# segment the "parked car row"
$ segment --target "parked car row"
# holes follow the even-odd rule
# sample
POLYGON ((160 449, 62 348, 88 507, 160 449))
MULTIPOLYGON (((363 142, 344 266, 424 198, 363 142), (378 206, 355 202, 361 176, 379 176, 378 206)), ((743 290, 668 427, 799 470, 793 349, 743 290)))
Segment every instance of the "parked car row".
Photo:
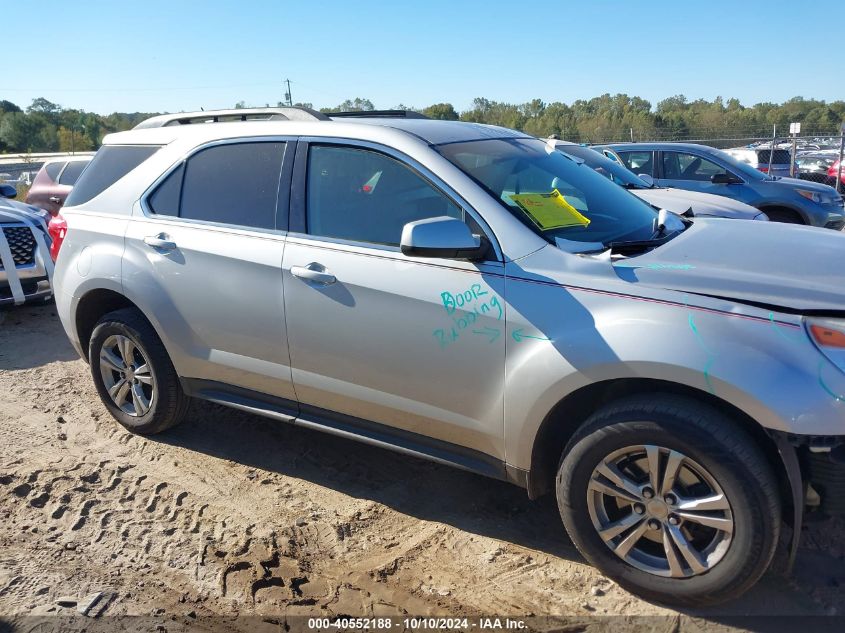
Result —
MULTIPOLYGON (((837 177, 841 177, 837 166, 841 141, 840 137, 826 138, 819 137, 812 139, 801 138, 795 140, 794 148, 795 158, 794 177, 836 187, 837 177)), ((774 144, 770 141, 753 143, 744 147, 724 150, 739 160, 746 162, 759 170, 774 176, 789 177, 793 151, 793 140, 785 139, 774 144)))
POLYGON ((769 220, 765 213, 747 204, 721 196, 669 187, 658 187, 651 175, 643 174, 639 176, 616 160, 612 160, 592 148, 564 141, 554 140, 556 149, 581 160, 587 165, 617 184, 625 188, 633 194, 658 209, 665 209, 679 215, 689 214, 696 217, 719 217, 752 220, 769 220))
POLYGON ((605 155, 619 161, 636 174, 650 176, 659 186, 672 187, 727 197, 750 205, 765 213, 772 221, 806 225, 841 230, 845 227, 845 211, 842 197, 833 187, 809 181, 769 175, 723 151, 705 145, 663 142, 659 143, 627 143, 597 146, 605 155))

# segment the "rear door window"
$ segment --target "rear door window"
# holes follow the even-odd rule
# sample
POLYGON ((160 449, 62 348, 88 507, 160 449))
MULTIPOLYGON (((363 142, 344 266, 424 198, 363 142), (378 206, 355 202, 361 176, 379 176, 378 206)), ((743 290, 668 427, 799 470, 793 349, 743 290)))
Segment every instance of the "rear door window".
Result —
POLYGON ((172 172, 147 199, 148 206, 156 214, 230 225, 272 230, 276 228, 277 199, 286 142, 252 142, 218 145, 199 151, 172 172))
POLYGON ((653 152, 649 151, 619 151, 618 154, 626 167, 637 174, 642 174, 653 175, 653 152))

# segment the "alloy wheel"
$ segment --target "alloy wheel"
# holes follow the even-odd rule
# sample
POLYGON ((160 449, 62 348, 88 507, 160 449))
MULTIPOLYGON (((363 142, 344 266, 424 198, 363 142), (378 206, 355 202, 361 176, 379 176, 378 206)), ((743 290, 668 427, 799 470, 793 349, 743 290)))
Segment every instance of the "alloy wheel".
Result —
POLYGON ((607 456, 593 470, 587 490, 588 509, 594 527, 605 544, 620 558, 637 569, 659 576, 678 578, 693 577, 709 571, 724 557, 732 540, 735 526, 730 504, 726 494, 711 473, 689 457, 675 450, 655 445, 638 445, 620 449, 607 456))
POLYGON ((148 360, 142 348, 127 336, 116 334, 108 337, 102 345, 99 357, 99 366, 104 385, 114 404, 125 413, 131 416, 140 417, 146 414, 152 406, 156 391, 155 381, 151 372, 148 360))

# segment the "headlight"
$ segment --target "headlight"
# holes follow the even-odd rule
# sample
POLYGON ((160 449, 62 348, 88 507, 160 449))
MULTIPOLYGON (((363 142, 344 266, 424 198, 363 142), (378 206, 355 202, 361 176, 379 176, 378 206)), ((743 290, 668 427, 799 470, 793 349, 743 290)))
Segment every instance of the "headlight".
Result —
POLYGON ((845 373, 845 319, 808 318, 805 322, 808 333, 820 351, 832 362, 845 373))
POLYGON ((799 189, 794 190, 801 196, 818 204, 831 205, 837 205, 841 204, 841 197, 835 193, 827 194, 814 191, 799 189))

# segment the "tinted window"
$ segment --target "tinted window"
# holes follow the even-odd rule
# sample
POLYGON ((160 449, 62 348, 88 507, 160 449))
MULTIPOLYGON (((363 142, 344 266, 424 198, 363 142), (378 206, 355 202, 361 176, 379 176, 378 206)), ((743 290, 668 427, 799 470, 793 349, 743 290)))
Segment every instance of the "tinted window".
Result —
POLYGON ((74 186, 85 167, 88 165, 88 161, 70 161, 65 169, 61 174, 59 184, 74 186))
POLYGON ((103 146, 97 152, 67 198, 66 206, 72 206, 82 204, 92 199, 111 186, 151 156, 158 150, 158 146, 103 146))
POLYGON ((54 163, 49 163, 44 167, 48 175, 54 182, 57 181, 59 175, 61 171, 65 164, 64 162, 52 162, 54 163))
POLYGON ((625 152, 619 151, 618 154, 627 168, 636 174, 642 174, 653 175, 653 152, 649 151, 635 151, 625 152))
MULTIPOLYGON (((179 215, 184 218, 274 230, 277 197, 285 146, 284 142, 256 142, 220 145, 203 150, 189 158, 186 164, 182 189, 179 215)), ((167 186, 176 186, 166 182, 167 186)))
POLYGON ((182 164, 167 177, 156 189, 148 199, 148 204, 153 212, 158 214, 165 215, 178 216, 181 195, 182 179, 184 171, 184 164, 182 164))
POLYGON ((708 159, 688 153, 663 151, 663 162, 664 178, 669 179, 701 181, 710 181, 714 174, 728 174, 727 170, 708 159))
POLYGON ((462 210, 426 180, 398 161, 376 152, 344 147, 314 146, 310 149, 308 162, 307 221, 308 232, 314 235, 388 245, 399 245, 403 226, 409 222, 439 216, 447 216, 462 219, 462 210))
POLYGON ((758 162, 761 164, 768 165, 770 158, 770 153, 772 156, 772 164, 791 164, 791 155, 789 150, 781 149, 776 149, 773 151, 766 149, 768 150, 758 150, 757 153, 758 162))

